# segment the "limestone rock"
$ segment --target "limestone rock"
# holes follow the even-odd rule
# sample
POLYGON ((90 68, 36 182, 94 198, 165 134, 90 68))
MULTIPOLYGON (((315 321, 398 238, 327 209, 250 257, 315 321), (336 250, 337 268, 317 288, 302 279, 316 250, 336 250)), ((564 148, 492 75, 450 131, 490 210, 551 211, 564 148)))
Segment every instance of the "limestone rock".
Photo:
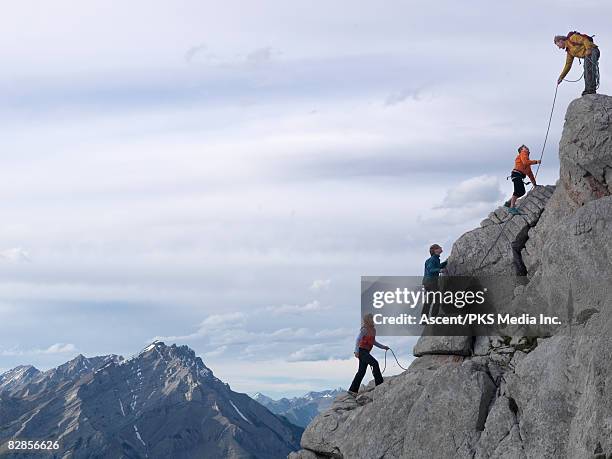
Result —
POLYGON ((326 457, 359 458, 383 457, 387 458, 575 458, 612 457, 612 358, 612 208, 612 96, 590 95, 572 102, 568 108, 560 150, 560 178, 556 187, 537 187, 524 198, 521 207, 526 215, 508 222, 505 208, 498 208, 477 228, 457 239, 449 259, 449 269, 453 275, 476 274, 513 275, 510 243, 519 240, 523 243, 522 257, 528 271, 526 282, 519 288, 514 284, 504 293, 509 301, 517 301, 526 295, 534 295, 542 309, 567 312, 572 324, 550 337, 527 338, 493 337, 421 337, 414 349, 415 359, 408 370, 368 392, 369 401, 363 404, 338 401, 336 407, 316 418, 305 430, 301 445, 304 449, 326 457), (503 224, 507 227, 496 242, 503 224))
POLYGON ((473 337, 457 336, 430 336, 424 335, 419 338, 412 353, 417 357, 429 354, 434 354, 459 355, 466 356, 471 354, 473 337))
POLYGON ((501 207, 489 215, 488 219, 482 222, 482 226, 464 234, 454 243, 449 260, 449 274, 458 276, 463 275, 481 274, 494 275, 513 275, 511 243, 525 239, 530 228, 535 226, 543 212, 546 204, 555 190, 555 186, 538 186, 529 192, 524 198, 519 201, 518 207, 522 214, 514 216, 508 213, 507 208, 501 207))
POLYGON ((580 206, 590 201, 612 195, 612 128, 612 98, 605 96, 591 96, 578 99, 572 102, 567 111, 564 129, 560 144, 560 161, 561 165, 560 180, 569 198, 575 205, 580 206))

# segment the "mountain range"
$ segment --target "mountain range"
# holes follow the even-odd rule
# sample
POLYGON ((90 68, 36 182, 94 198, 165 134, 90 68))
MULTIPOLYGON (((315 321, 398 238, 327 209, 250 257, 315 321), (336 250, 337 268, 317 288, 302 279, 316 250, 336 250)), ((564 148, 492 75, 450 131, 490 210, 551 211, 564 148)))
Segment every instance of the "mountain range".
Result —
POLYGON ((300 397, 286 398, 275 400, 260 393, 256 393, 252 398, 267 408, 274 413, 284 417, 292 423, 301 427, 305 427, 320 413, 328 409, 331 405, 335 397, 346 392, 346 390, 341 388, 322 391, 319 392, 311 391, 300 397))
POLYGON ((30 458, 51 457, 71 459, 84 458, 266 458, 277 459, 298 448, 302 429, 270 411, 247 395, 232 391, 229 385, 218 379, 191 348, 155 342, 128 360, 116 355, 88 358, 81 355, 59 367, 43 372, 31 366, 20 366, 0 375, 0 457, 30 458), (9 440, 49 440, 58 442, 60 448, 45 457, 40 451, 9 451, 9 440))

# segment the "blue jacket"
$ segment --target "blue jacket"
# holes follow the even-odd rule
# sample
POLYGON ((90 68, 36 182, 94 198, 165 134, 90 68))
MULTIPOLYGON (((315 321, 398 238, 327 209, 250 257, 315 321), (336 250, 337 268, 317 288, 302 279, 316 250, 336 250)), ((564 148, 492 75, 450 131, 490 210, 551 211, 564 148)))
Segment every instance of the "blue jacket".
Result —
POLYGON ((424 277, 429 278, 435 278, 439 277, 439 272, 440 274, 441 269, 445 268, 447 264, 447 261, 441 262, 439 255, 433 255, 428 259, 426 260, 424 270, 424 277))

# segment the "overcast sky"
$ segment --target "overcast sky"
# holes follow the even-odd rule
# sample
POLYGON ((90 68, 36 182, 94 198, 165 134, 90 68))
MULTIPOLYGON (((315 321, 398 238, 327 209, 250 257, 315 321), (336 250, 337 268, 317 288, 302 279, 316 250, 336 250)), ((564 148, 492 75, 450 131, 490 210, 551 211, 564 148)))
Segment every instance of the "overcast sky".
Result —
MULTIPOLYGON (((423 2, 287 1, 149 1, 97 1, 11 2, 0 17, 0 112, 2 165, 0 175, 0 372, 23 363, 47 369, 82 353, 88 356, 111 353, 131 355, 157 337, 193 347, 211 369, 236 390, 279 396, 348 385, 357 366, 351 350, 359 324, 360 275, 420 275, 429 244, 442 243, 449 254, 453 240, 473 227, 512 192, 508 176, 518 145, 525 143, 539 156, 558 75, 565 55, 552 44, 552 36, 576 29, 593 34, 602 48, 600 92, 609 92, 610 1, 423 2)), ((557 149, 567 104, 583 90, 582 82, 561 85, 539 182, 552 185, 558 177, 557 149)), ((383 337, 407 363, 414 340, 383 337)), ((568 78, 579 78, 582 68, 576 63, 568 78)))

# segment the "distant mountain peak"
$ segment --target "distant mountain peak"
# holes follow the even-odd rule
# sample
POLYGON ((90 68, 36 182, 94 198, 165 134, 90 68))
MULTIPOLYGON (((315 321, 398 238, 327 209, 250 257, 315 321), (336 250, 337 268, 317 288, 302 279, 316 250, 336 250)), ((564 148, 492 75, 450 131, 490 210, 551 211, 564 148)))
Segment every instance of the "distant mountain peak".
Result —
POLYGON ((235 458, 253 457, 274 459, 285 456, 298 447, 302 429, 275 415, 244 394, 233 392, 227 384, 214 376, 190 347, 154 342, 129 359, 113 356, 87 358, 80 355, 60 366, 42 373, 30 366, 19 367, 0 376, 0 381, 10 377, 32 373, 35 377, 18 385, 17 389, 4 392, 0 383, 0 416, 3 425, 0 431, 0 445, 19 434, 35 438, 44 438, 52 434, 62 438, 62 449, 74 452, 76 457, 90 457, 93 453, 105 457, 221 457, 235 458), (27 415, 32 422, 22 422, 27 415))
POLYGON ((40 370, 31 365, 21 365, 0 374, 0 392, 4 390, 13 390, 23 384, 26 384, 42 373, 40 370))
POLYGON ((287 398, 284 397, 278 400, 273 399, 264 395, 259 392, 251 396, 254 400, 263 405, 275 414, 281 415, 296 425, 304 427, 309 424, 312 419, 321 412, 327 409, 332 403, 336 396, 346 391, 341 388, 318 391, 311 391, 299 397, 287 398))

